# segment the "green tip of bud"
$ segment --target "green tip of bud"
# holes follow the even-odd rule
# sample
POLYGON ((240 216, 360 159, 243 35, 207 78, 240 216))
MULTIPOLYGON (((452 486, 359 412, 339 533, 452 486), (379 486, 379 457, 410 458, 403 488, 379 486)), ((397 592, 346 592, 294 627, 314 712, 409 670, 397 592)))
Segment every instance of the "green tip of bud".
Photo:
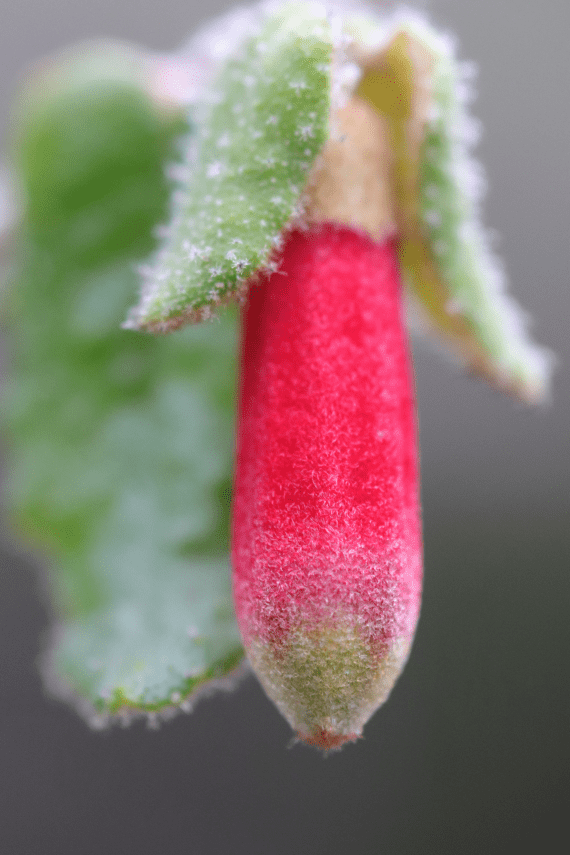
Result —
POLYGON ((286 641, 275 645, 259 640, 252 643, 248 652, 251 663, 267 693, 296 732, 297 740, 326 751, 336 750, 360 737, 364 726, 372 714, 387 698, 406 661, 411 641, 406 638, 394 639, 379 645, 371 644, 353 623, 348 622, 331 626, 319 626, 309 630, 300 627, 288 634, 286 641))

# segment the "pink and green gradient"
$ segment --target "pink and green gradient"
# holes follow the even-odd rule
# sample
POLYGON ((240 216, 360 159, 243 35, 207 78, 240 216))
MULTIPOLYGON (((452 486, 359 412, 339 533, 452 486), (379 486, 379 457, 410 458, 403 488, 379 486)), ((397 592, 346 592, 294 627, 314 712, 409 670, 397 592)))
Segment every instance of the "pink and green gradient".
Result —
POLYGON ((239 626, 251 663, 269 694, 302 740, 329 750, 358 737, 366 720, 388 695, 406 659, 420 610, 422 559, 414 389, 402 317, 401 290, 395 243, 378 244, 354 230, 327 224, 310 231, 289 234, 278 271, 252 286, 244 313, 237 467, 233 519, 234 595, 239 626))

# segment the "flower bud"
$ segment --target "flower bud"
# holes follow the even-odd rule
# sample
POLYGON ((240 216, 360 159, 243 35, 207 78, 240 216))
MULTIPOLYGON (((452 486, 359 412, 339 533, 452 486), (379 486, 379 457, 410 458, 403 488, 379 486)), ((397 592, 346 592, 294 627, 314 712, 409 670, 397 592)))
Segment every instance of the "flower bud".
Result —
POLYGON ((288 235, 277 272, 251 286, 244 314, 236 480, 233 519, 234 596, 239 627, 252 665, 266 691, 302 740, 328 751, 360 736, 366 720, 387 697, 407 657, 420 609, 422 563, 414 392, 402 316, 401 291, 395 245, 390 239, 380 245, 356 230, 328 224, 288 235))

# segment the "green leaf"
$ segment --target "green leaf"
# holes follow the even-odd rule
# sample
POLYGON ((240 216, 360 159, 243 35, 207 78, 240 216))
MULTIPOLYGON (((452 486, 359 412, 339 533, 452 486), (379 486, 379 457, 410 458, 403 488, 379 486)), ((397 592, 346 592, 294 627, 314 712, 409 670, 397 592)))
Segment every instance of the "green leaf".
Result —
POLYGON ((154 249, 153 228, 166 215, 168 191, 164 165, 174 158, 176 139, 189 129, 180 112, 153 99, 149 88, 144 55, 116 46, 114 55, 105 45, 84 48, 51 67, 27 92, 14 141, 15 160, 21 177, 25 207, 13 268, 3 300, 4 324, 9 327, 8 354, 11 371, 3 394, 4 428, 8 435, 8 471, 2 501, 23 538, 49 556, 50 589, 58 622, 45 673, 53 691, 74 698, 86 715, 158 710, 182 704, 196 687, 235 668, 242 655, 230 597, 228 558, 228 525, 232 469, 235 360, 235 316, 226 313, 219 321, 160 340, 119 328, 137 286, 136 263, 154 249), (100 67, 109 56, 115 57, 103 75, 100 67), (136 72, 124 74, 125 63, 136 72))
POLYGON ((479 222, 480 170, 471 158, 469 148, 474 137, 473 124, 466 110, 466 86, 463 69, 455 58, 452 47, 442 42, 436 54, 432 77, 433 106, 428 120, 422 152, 420 176, 420 215, 445 286, 445 311, 465 320, 499 384, 532 401, 542 399, 548 389, 551 360, 547 353, 532 343, 526 334, 524 318, 513 300, 506 295, 503 271, 492 253, 490 238, 479 222))
POLYGON ((464 67, 456 60, 454 45, 419 17, 397 16, 395 29, 385 45, 363 53, 364 71, 357 92, 385 116, 394 159, 393 179, 399 234, 399 252, 402 269, 414 306, 434 333, 442 338, 472 371, 484 375, 496 385, 532 402, 544 398, 548 389, 551 364, 549 353, 530 342, 522 313, 507 295, 501 267, 491 252, 490 241, 479 220, 480 170, 469 151, 474 140, 473 122, 468 115, 464 67))
POLYGON ((223 66, 197 112, 199 130, 194 153, 187 166, 184 186, 179 189, 165 243, 147 268, 140 304, 131 312, 127 326, 164 332, 209 315, 212 307, 242 293, 247 280, 254 273, 271 265, 272 255, 281 244, 283 228, 300 212, 299 203, 308 171, 327 139, 330 106, 332 38, 321 6, 291 3, 263 21, 263 10, 259 9, 259 32, 245 40, 223 66))

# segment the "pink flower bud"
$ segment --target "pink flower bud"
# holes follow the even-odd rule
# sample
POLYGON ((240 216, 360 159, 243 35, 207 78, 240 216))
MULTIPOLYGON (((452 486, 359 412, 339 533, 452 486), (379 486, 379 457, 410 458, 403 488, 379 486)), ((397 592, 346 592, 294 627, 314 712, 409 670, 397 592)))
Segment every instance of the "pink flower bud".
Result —
POLYGON ((422 560, 413 384, 402 317, 401 290, 394 242, 379 244, 352 229, 327 224, 307 232, 292 232, 284 248, 279 270, 251 287, 244 317, 237 467, 233 519, 234 595, 239 626, 252 665, 266 691, 302 740, 329 751, 357 738, 370 715, 386 699, 407 658, 420 609, 422 560))

